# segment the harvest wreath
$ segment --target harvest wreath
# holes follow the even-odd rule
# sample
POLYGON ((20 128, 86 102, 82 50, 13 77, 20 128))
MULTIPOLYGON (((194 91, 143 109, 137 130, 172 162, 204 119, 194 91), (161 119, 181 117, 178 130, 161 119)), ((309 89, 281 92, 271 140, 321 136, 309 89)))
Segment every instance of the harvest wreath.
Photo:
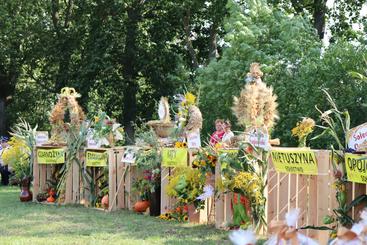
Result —
POLYGON ((74 88, 65 87, 61 89, 61 93, 58 96, 58 102, 54 107, 49 118, 50 123, 52 128, 51 131, 51 138, 48 144, 55 145, 65 145, 66 143, 64 139, 64 134, 72 127, 78 131, 82 122, 85 118, 84 112, 77 102, 76 98, 80 97, 80 94, 77 93, 74 88), (70 119, 70 123, 65 122, 65 117, 67 112, 70 119))

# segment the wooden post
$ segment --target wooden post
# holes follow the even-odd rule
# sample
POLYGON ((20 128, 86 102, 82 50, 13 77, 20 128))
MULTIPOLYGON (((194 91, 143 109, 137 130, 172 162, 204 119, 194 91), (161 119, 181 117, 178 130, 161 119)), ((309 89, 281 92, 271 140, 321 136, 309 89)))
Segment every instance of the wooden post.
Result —
POLYGON ((119 149, 116 154, 117 174, 117 182, 119 185, 121 181, 123 182, 120 186, 117 191, 117 208, 121 209, 125 208, 125 190, 124 175, 126 167, 124 166, 126 165, 121 162, 122 156, 123 158, 124 151, 123 149, 119 149))
POLYGON ((114 150, 113 148, 112 148, 108 150, 108 157, 109 175, 109 205, 113 207, 112 211, 116 209, 116 199, 114 199, 116 192, 116 162, 114 150))
POLYGON ((34 157, 33 162, 33 201, 36 201, 37 195, 39 194, 40 190, 39 191, 40 185, 40 174, 38 162, 37 153, 36 148, 33 149, 33 153, 34 157))

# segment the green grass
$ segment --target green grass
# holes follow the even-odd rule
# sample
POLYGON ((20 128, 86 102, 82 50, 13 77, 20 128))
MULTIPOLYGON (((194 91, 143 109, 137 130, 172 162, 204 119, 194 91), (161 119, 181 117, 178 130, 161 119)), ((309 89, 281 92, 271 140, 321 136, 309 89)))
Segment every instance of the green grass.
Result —
POLYGON ((193 225, 160 220, 157 218, 136 214, 128 211, 120 211, 108 213, 82 207, 72 206, 61 206, 45 205, 33 203, 21 203, 18 197, 19 193, 19 189, 14 187, 6 187, 0 186, 0 244, 35 244, 39 245, 46 244, 122 244, 126 245, 133 244, 191 244, 195 245, 204 244, 229 244, 227 232, 218 230, 213 227, 198 225, 193 225))

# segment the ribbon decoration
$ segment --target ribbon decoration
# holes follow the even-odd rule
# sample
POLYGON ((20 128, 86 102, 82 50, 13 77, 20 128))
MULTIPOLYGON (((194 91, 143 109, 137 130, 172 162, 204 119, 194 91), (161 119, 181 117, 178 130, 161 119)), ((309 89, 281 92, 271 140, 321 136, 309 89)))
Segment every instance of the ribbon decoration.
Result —
POLYGON ((60 95, 64 97, 79 97, 82 96, 78 93, 77 93, 75 89, 70 87, 65 87, 61 89, 61 91, 60 95))

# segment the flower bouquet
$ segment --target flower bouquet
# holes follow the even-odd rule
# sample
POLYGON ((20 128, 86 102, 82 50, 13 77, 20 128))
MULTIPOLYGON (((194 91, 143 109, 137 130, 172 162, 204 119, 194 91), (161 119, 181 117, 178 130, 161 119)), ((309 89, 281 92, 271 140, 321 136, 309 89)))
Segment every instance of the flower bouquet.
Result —
POLYGON ((204 200, 198 198, 204 191, 205 179, 198 169, 188 168, 183 168, 181 169, 176 169, 168 184, 166 189, 167 195, 176 199, 177 203, 177 207, 188 206, 189 215, 189 219, 194 222, 198 218, 194 216, 196 210, 202 208, 204 204, 204 200))
POLYGON ((122 125, 118 123, 117 124, 115 119, 111 119, 105 112, 99 112, 99 114, 98 115, 94 117, 93 136, 94 139, 100 141, 102 146, 103 145, 113 147, 117 144, 119 144, 123 143, 124 138, 123 133, 124 135, 124 129, 120 126, 122 125))

